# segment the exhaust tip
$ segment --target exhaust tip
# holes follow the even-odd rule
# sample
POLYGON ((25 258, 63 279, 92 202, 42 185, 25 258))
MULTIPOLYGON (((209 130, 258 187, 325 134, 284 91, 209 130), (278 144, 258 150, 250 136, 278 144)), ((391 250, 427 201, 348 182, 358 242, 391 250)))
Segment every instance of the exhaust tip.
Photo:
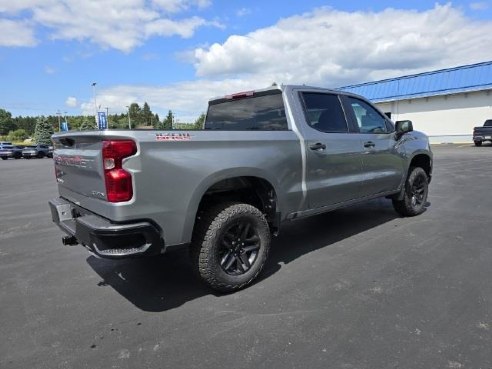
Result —
POLYGON ((71 246, 76 245, 78 244, 78 240, 73 236, 63 236, 62 239, 62 244, 66 246, 71 246))

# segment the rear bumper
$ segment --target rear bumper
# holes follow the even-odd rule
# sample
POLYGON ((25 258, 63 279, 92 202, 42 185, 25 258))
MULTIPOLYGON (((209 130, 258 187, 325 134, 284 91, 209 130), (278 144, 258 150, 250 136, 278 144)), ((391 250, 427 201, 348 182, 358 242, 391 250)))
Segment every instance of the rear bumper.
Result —
POLYGON ((473 137, 473 141, 492 141, 492 134, 489 134, 485 135, 474 135, 473 137))
POLYGON ((26 158, 30 158, 39 156, 39 153, 35 152, 23 152, 22 155, 22 157, 26 158))
POLYGON ((97 255, 106 258, 123 258, 139 256, 161 254, 164 245, 159 231, 154 225, 146 221, 140 221, 132 223, 119 224, 113 223, 106 219, 88 211, 77 207, 70 202, 62 198, 55 198, 49 202, 53 221, 68 235, 75 238, 74 243, 78 243, 83 245, 97 255))

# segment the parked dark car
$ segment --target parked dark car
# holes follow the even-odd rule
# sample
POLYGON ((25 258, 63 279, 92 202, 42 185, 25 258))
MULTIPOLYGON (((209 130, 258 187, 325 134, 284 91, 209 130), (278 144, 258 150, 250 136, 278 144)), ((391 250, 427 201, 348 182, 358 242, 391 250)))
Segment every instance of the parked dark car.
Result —
POLYGON ((492 119, 487 119, 489 120, 486 120, 482 127, 474 127, 473 136, 473 140, 475 145, 477 146, 481 146, 483 142, 487 141, 492 142, 492 119))
POLYGON ((19 159, 22 158, 22 151, 24 147, 12 145, 1 145, 0 148, 0 157, 4 160, 11 158, 19 159))
POLYGON ((22 151, 22 157, 27 158, 25 159, 36 158, 53 157, 53 148, 47 145, 39 144, 38 145, 34 145, 26 146, 22 151))

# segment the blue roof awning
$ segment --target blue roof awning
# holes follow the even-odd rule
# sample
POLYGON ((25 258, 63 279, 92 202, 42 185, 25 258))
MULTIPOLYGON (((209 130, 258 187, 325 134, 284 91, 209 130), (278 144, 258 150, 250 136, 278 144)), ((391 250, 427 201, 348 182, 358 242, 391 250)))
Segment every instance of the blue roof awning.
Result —
POLYGON ((371 82, 341 87, 337 89, 344 91, 350 92, 361 95, 372 101, 377 102, 400 100, 414 98, 484 90, 492 88, 492 61, 481 63, 434 71, 371 82))

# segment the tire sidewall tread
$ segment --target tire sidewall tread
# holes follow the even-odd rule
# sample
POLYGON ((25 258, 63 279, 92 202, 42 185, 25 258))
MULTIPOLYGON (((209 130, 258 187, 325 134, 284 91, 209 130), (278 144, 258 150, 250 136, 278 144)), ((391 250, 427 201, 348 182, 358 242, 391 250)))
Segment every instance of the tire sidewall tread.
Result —
POLYGON ((425 204, 427 200, 428 192, 428 178, 426 173, 424 169, 420 167, 412 167, 409 169, 409 173, 404 185, 405 187, 403 199, 401 200, 394 199, 393 202, 394 209, 401 215, 404 216, 409 217, 418 215, 424 212, 426 208, 425 204), (426 193, 425 195, 424 202, 421 207, 416 208, 412 206, 411 202, 410 189, 416 178, 422 175, 425 177, 425 188, 426 193))
POLYGON ((243 203, 228 202, 217 205, 207 210, 197 221, 193 236, 190 250, 190 254, 194 270, 205 283, 215 290, 222 292, 230 292, 238 290, 250 284, 257 276, 261 271, 267 258, 270 244, 270 233, 267 221, 261 211, 253 206, 243 203), (236 221, 243 217, 248 217, 254 223, 259 234, 261 246, 253 266, 246 273, 239 276, 232 276, 225 273, 220 266, 216 258, 218 243, 222 231, 230 226, 236 221))

